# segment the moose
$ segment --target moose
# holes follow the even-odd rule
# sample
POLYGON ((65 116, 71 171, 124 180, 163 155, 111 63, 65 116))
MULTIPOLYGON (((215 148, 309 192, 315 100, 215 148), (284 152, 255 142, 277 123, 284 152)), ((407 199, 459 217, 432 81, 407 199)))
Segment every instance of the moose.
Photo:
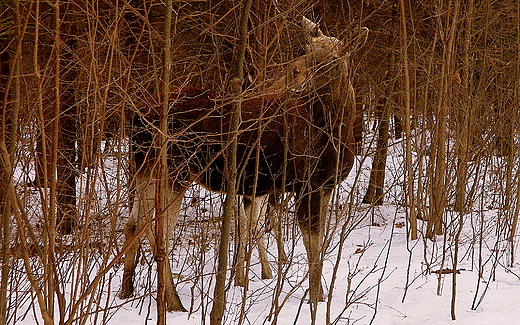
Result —
MULTIPOLYGON (((270 92, 243 94, 241 120, 238 136, 237 161, 237 193, 258 205, 257 197, 272 195, 277 197, 286 192, 292 192, 296 203, 296 216, 308 258, 309 300, 314 305, 323 300, 322 277, 324 231, 330 197, 335 186, 347 177, 353 165, 361 122, 356 108, 350 63, 350 52, 366 39, 367 28, 350 42, 344 42, 334 37, 325 35, 317 24, 303 17, 302 26, 308 42, 304 55, 290 62, 286 75, 277 82, 284 86, 270 92)), ((212 91, 191 87, 182 87, 171 91, 169 99, 168 196, 169 203, 165 212, 165 236, 169 235, 176 223, 184 193, 194 181, 211 191, 225 192, 225 154, 231 117, 230 99, 220 101, 212 91)), ((133 279, 139 242, 135 237, 145 232, 154 247, 154 238, 150 229, 143 231, 153 217, 154 205, 154 169, 159 157, 159 149, 153 146, 158 127, 152 108, 146 113, 140 113, 133 120, 131 140, 135 173, 134 178, 136 194, 130 217, 125 227, 125 235, 130 247, 125 255, 123 281, 119 297, 126 298, 133 294, 133 279)), ((171 278, 166 283, 168 311, 185 311, 171 278)))
POLYGON ((237 217, 238 229, 235 235, 236 247, 236 253, 235 272, 234 277, 236 286, 245 286, 247 279, 245 276, 245 269, 247 265, 246 248, 251 244, 255 244, 258 250, 258 254, 261 267, 261 279, 273 279, 272 272, 269 262, 265 235, 268 229, 271 228, 277 243, 278 253, 278 262, 282 263, 288 260, 284 249, 282 229, 282 212, 287 205, 292 196, 291 194, 280 202, 277 201, 274 195, 264 195, 262 196, 255 196, 254 198, 245 196, 242 199, 244 210, 239 209, 239 213, 237 217))

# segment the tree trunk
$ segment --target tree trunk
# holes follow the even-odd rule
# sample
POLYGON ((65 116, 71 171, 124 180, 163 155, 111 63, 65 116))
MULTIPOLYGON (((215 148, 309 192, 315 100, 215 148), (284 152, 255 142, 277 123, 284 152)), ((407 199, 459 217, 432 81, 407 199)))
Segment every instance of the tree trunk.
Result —
MULTIPOLYGON (((11 62, 11 56, 8 48, 9 40, 7 39, 0 42, 0 130, 0 141, 3 146, 7 147, 12 161, 16 140, 19 103, 20 96, 19 79, 19 69, 18 60, 11 62), (15 84, 13 97, 10 96, 9 78, 12 76, 15 84), (10 104, 10 98, 14 98, 13 105, 10 104), (11 69, 14 73, 11 75, 11 69)), ((0 213, 2 217, 1 245, 2 249, 1 256, 2 261, 0 291, 0 324, 7 324, 7 311, 8 301, 7 296, 9 272, 11 266, 10 259, 11 223, 11 209, 10 198, 7 191, 9 180, 13 175, 12 170, 7 170, 5 163, 0 163, 0 213)), ((17 21, 18 17, 17 12, 13 15, 17 21)))
POLYGON ((226 171, 227 175, 226 184, 226 198, 224 204, 224 208, 221 232, 216 280, 214 292, 213 308, 210 314, 210 325, 221 325, 223 319, 226 301, 226 292, 225 288, 228 260, 228 250, 230 231, 230 226, 236 199, 237 173, 236 157, 238 144, 237 139, 241 113, 241 101, 239 98, 242 91, 242 87, 244 80, 243 69, 245 58, 245 52, 248 33, 248 24, 249 16, 252 0, 245 0, 239 32, 238 44, 236 45, 237 55, 234 64, 233 74, 230 81, 230 90, 238 99, 233 102, 232 107, 232 120, 230 124, 230 130, 228 142, 229 146, 226 158, 226 171))
POLYGON ((374 154, 368 187, 362 202, 365 203, 375 205, 382 205, 384 196, 384 187, 389 135, 389 126, 390 112, 392 104, 392 94, 393 90, 388 89, 387 96, 381 96, 378 102, 378 111, 380 112, 378 124, 378 131, 376 149, 374 154))
MULTIPOLYGON (((378 118, 378 130, 376 146, 376 150, 374 154, 368 188, 362 202, 374 205, 382 205, 384 197, 384 186, 385 180, 386 162, 388 150, 389 132, 389 126, 391 113, 393 106, 393 96, 395 81, 395 53, 390 54, 388 79, 385 81, 386 85, 385 96, 381 95, 378 100, 377 106, 378 118)), ((391 15, 395 18, 396 13, 394 9, 391 15)), ((396 21, 393 18, 393 24, 396 25, 396 21)), ((393 30, 399 30, 395 28, 393 30)))
POLYGON ((454 9, 446 12, 445 15, 449 15, 448 20, 450 29, 446 39, 447 45, 443 51, 440 74, 440 84, 439 95, 437 103, 437 116, 435 136, 437 150, 435 156, 435 168, 431 182, 431 200, 430 214, 427 227, 427 238, 432 238, 443 233, 442 229, 444 212, 447 203, 446 188, 446 169, 447 150, 446 146, 447 136, 447 125, 449 98, 447 97, 452 96, 450 83, 454 74, 454 53, 456 37, 456 30, 458 23, 458 2, 457 0, 454 9))
POLYGON ((404 0, 399 0, 400 14, 400 21, 402 37, 403 55, 404 85, 405 127, 406 138, 405 141, 405 158, 406 174, 407 202, 409 206, 410 230, 410 239, 414 240, 418 238, 417 229, 417 220, 415 206, 414 179, 412 161, 411 138, 411 128, 410 124, 411 108, 409 65, 408 54, 408 41, 406 19, 406 13, 404 0))
MULTIPOLYGON (((41 127, 36 146, 36 174, 34 185, 40 187, 48 187, 55 181, 55 187, 52 191, 56 196, 56 226, 61 234, 71 234, 75 225, 77 216, 76 205, 76 168, 77 106, 75 100, 76 89, 75 84, 77 75, 75 65, 75 60, 71 49, 75 48, 75 28, 70 9, 71 4, 55 2, 55 6, 43 8, 41 15, 51 15, 51 10, 55 10, 53 14, 54 26, 48 26, 53 33, 54 52, 45 45, 44 54, 53 53, 54 87, 43 87, 39 93, 42 97, 44 92, 52 101, 47 98, 40 98, 40 107, 43 113, 41 127), (51 148, 56 149, 54 158, 51 148)), ((36 54, 39 60, 46 59, 40 51, 36 54)))
POLYGON ((155 257, 157 263, 158 281, 157 304, 157 325, 166 325, 166 281, 166 277, 172 274, 166 274, 167 267, 165 263, 169 263, 167 251, 169 234, 165 233, 170 227, 165 227, 164 219, 170 216, 165 214, 167 195, 166 186, 169 186, 168 175, 168 137, 169 97, 169 84, 171 69, 171 34, 172 12, 172 0, 166 0, 166 7, 164 25, 164 60, 163 73, 162 96, 162 105, 159 111, 159 115, 160 131, 157 135, 157 139, 160 150, 160 158, 157 170, 155 204, 156 217, 155 226, 155 234, 156 238, 155 257))

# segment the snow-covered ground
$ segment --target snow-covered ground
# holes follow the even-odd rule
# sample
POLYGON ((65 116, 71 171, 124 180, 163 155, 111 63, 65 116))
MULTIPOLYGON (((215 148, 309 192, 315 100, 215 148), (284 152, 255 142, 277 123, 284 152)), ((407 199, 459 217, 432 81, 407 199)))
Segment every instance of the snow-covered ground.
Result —
MULTIPOLYGON (((405 211, 400 204, 399 194, 390 194, 389 204, 373 208, 356 203, 352 210, 342 209, 325 256, 323 283, 327 292, 332 291, 331 299, 319 305, 316 323, 325 324, 328 316, 332 324, 472 324, 516 324, 520 322, 520 264, 515 261, 511 266, 510 247, 503 239, 497 240, 495 222, 500 211, 489 205, 486 210, 476 210, 464 216, 464 225, 460 238, 458 271, 456 275, 455 322, 451 318, 453 274, 449 272, 433 272, 453 269, 454 237, 450 235, 436 237, 435 241, 421 239, 413 241, 407 240, 405 211), (341 227, 348 221, 345 238, 340 239, 341 227), (330 285, 336 268, 334 287, 330 285)), ((286 241, 285 248, 290 257, 290 262, 277 266, 275 239, 269 234, 270 258, 275 277, 272 281, 259 279, 260 269, 255 250, 249 275, 250 285, 245 298, 243 289, 230 285, 224 324, 237 324, 243 312, 243 324, 271 324, 273 320, 273 307, 277 285, 281 290, 277 300, 279 305, 277 324, 310 324, 310 309, 306 299, 306 255, 296 227, 290 225, 285 228, 286 241)), ((187 216, 175 235, 177 245, 172 254, 172 262, 181 299, 190 312, 168 314, 168 324, 181 325, 209 324, 211 305, 215 251, 213 243, 218 232, 218 223, 211 223, 203 228, 197 223, 189 223, 189 216, 198 213, 207 221, 218 212, 199 207, 198 211, 184 210, 187 216)), ((123 325, 154 324, 156 320, 155 301, 153 295, 155 276, 153 263, 149 253, 144 255, 138 269, 136 295, 132 301, 124 301, 117 298, 122 276, 122 265, 117 263, 106 275, 97 297, 93 302, 103 311, 91 316, 85 324, 102 324, 123 325)), ((17 308, 16 324, 27 325, 41 323, 36 300, 24 299, 17 308)), ((400 191, 397 179, 402 175, 401 156, 396 152, 389 160, 388 180, 395 183, 395 192, 400 191)), ((357 165, 342 188, 346 191, 339 196, 343 198, 350 192, 358 171, 366 184, 369 161, 357 165)), ((93 256, 90 271, 93 279, 99 269, 98 262, 102 258, 93 256)), ((458 220, 458 214, 448 211, 448 220, 458 220)), ((21 276, 20 288, 28 288, 21 276)), ((219 196, 214 196, 211 202, 218 202, 219 196)), ((74 290, 71 283, 67 290, 74 290)))
MULTIPOLYGON (((342 261, 338 269, 331 307, 331 320, 336 324, 378 324, 382 325, 397 324, 454 324, 451 319, 452 275, 425 274, 426 267, 423 256, 424 241, 407 242, 405 229, 394 226, 405 221, 400 213, 395 216, 394 207, 385 207, 379 212, 386 217, 388 222, 382 226, 364 226, 352 231, 345 243, 342 253, 342 261), (348 286, 351 291, 346 298, 348 286), (439 286, 441 295, 436 294, 439 286), (347 299, 351 304, 346 308, 347 299)), ((469 257, 458 264, 461 274, 457 274, 456 319, 455 324, 517 324, 520 317, 520 265, 516 262, 514 267, 497 266, 495 275, 490 274, 493 260, 488 261, 477 292, 478 272, 469 257), (485 292, 483 300, 476 308, 472 308, 474 301, 479 301, 485 292)), ((267 318, 270 311, 276 279, 267 281, 254 276, 248 293, 245 324, 271 324, 267 318)), ((302 302, 307 282, 290 293, 291 287, 303 279, 298 273, 291 276, 292 283, 286 283, 280 301, 290 296, 282 308, 277 324, 309 324, 309 306, 302 302)), ((145 302, 150 305, 149 316, 146 306, 141 312, 139 307, 127 306, 115 313, 109 324, 144 324, 147 317, 153 325, 154 318, 154 301, 145 302)), ((243 294, 242 289, 231 287, 228 297, 233 301, 229 303, 225 325, 238 322, 243 294)), ((201 310, 192 314, 178 313, 168 315, 168 324, 185 325, 205 324, 201 310)), ((324 283, 329 287, 337 250, 328 254, 324 275, 324 283)), ((325 324, 327 304, 321 302, 318 312, 318 324, 325 324)), ((180 289, 183 301, 189 303, 191 294, 188 285, 180 289)), ((438 238, 440 243, 427 242, 428 250, 442 246, 442 238, 438 238)), ((304 255, 299 257, 300 264, 305 262, 304 255)), ((440 270, 437 262, 433 270, 440 270)))

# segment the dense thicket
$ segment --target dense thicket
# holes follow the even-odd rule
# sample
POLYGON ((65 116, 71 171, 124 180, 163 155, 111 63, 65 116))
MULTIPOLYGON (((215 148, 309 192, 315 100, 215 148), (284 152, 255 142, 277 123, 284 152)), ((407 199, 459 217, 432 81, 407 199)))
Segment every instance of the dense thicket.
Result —
MULTIPOLYGON (((0 323, 15 323, 21 311, 12 312, 23 298, 6 298, 8 293, 29 285, 45 323, 83 321, 106 309, 92 302, 103 294, 100 284, 110 281, 109 271, 117 264, 122 253, 120 242, 120 218, 127 215, 132 181, 128 177, 128 127, 133 116, 140 113, 151 97, 160 98, 165 68, 164 36, 165 4, 158 0, 66 0, 44 1, 1 0, 0 7, 0 209, 2 216, 2 276, 0 302, 0 323), (66 266, 72 259, 85 267, 71 270, 66 266), (72 281, 72 298, 65 294, 66 284, 72 281), (92 253, 97 254, 95 273, 91 268, 92 253), (20 272, 27 281, 20 281, 20 272)), ((340 205, 396 203, 406 207, 408 216, 426 221, 419 227, 412 221, 411 233, 427 239, 442 234, 458 235, 464 224, 477 217, 470 213, 486 206, 499 209, 496 231, 497 243, 505 239, 509 262, 513 263, 518 214, 520 210, 518 135, 520 99, 520 4, 515 0, 446 0, 424 1, 370 0, 359 1, 325 0, 253 1, 248 28, 244 91, 268 92, 288 61, 304 53, 299 18, 304 15, 319 21, 324 32, 348 40, 363 25, 371 30, 366 44, 352 55, 357 108, 365 113, 364 144, 359 157, 373 159, 369 183, 359 185, 363 195, 340 205), (404 158, 398 183, 385 184, 385 171, 389 145, 402 145, 404 158)), ((242 13, 242 1, 185 1, 173 1, 171 31, 170 86, 177 87, 188 85, 212 90, 221 98, 231 95, 228 87, 233 61, 237 54, 238 23, 242 13)), ((456 269, 457 253, 450 261, 456 269)))

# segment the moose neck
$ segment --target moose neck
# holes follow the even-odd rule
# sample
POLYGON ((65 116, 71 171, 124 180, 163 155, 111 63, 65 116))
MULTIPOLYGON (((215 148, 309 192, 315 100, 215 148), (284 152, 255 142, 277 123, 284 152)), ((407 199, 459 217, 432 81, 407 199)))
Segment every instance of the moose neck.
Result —
POLYGON ((318 101, 323 105, 325 110, 329 111, 333 114, 338 113, 348 105, 351 100, 353 90, 349 78, 347 58, 333 58, 325 64, 318 66, 315 72, 316 75, 311 94, 315 96, 314 101, 318 101))

